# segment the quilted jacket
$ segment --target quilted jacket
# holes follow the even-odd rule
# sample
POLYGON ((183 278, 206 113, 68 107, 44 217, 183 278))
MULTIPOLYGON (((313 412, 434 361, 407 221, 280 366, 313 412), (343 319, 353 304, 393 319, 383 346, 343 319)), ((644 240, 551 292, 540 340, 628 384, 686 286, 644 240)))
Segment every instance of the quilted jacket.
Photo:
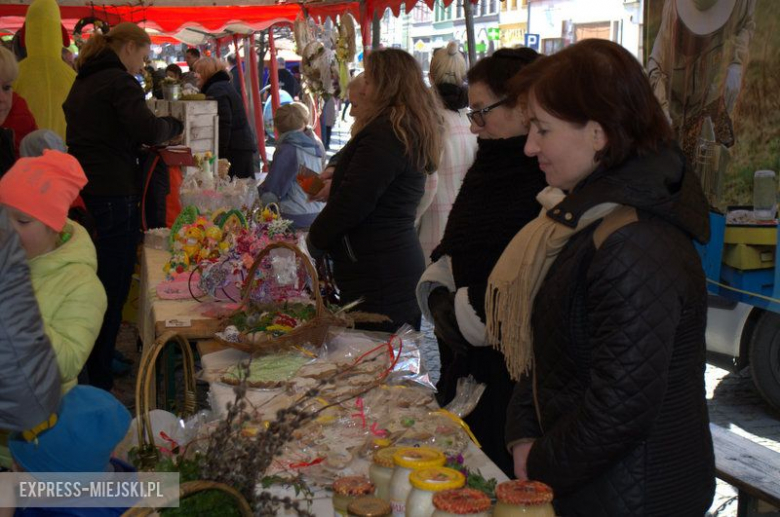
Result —
POLYGON ((519 439, 536 438, 527 461, 528 478, 542 481, 553 487, 558 516, 702 516, 709 507, 714 493, 714 460, 704 386, 706 306, 705 278, 692 239, 704 243, 709 239, 708 208, 695 175, 686 168, 683 155, 675 146, 645 157, 633 157, 613 169, 598 169, 547 215, 564 224, 575 225, 586 209, 608 200, 637 208, 638 220, 613 232, 597 250, 592 238, 596 224, 572 237, 553 264, 535 299, 532 318, 536 374, 517 383, 508 412, 506 439, 510 446, 519 439))

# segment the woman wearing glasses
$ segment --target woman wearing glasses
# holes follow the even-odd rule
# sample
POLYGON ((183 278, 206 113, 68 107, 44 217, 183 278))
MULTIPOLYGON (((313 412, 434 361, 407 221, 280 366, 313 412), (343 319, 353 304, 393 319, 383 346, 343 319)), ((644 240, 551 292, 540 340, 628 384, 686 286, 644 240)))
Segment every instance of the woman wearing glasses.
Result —
POLYGON ((471 133, 478 135, 478 149, 474 163, 467 173, 449 216, 442 241, 432 254, 433 261, 418 287, 418 301, 427 318, 434 322, 441 358, 441 377, 437 387, 439 404, 444 405, 454 398, 457 380, 470 374, 488 387, 476 409, 466 419, 489 457, 509 475, 512 471, 512 459, 504 446, 504 415, 513 387, 501 353, 485 345, 485 292, 487 279, 494 265, 510 240, 526 223, 536 217, 540 208, 534 197, 547 185, 535 159, 525 156, 523 150, 526 140, 527 124, 521 110, 506 105, 506 84, 515 74, 539 56, 532 49, 501 49, 478 62, 468 73, 471 133))
POLYGON ((363 328, 393 332, 406 322, 419 329, 421 315, 415 299, 415 287, 425 267, 422 250, 414 226, 416 211, 423 194, 426 176, 438 168, 441 152, 441 123, 436 96, 424 85, 421 69, 412 56, 402 50, 387 49, 372 52, 366 61, 365 84, 366 110, 358 120, 359 129, 343 150, 334 170, 328 203, 312 224, 308 236, 309 251, 314 257, 328 252, 332 258, 334 279, 345 303, 362 299, 359 310, 387 315, 391 321, 381 325, 363 325, 363 328))

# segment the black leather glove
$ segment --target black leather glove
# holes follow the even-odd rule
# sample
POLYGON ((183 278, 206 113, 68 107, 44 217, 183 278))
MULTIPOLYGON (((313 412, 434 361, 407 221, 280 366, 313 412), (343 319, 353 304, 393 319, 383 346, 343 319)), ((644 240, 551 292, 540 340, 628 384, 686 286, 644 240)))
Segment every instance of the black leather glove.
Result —
POLYGON ((438 287, 430 293, 428 300, 428 306, 434 321, 434 334, 451 349, 454 354, 459 355, 466 355, 471 347, 470 343, 463 336, 458 326, 454 305, 455 293, 450 292, 446 287, 438 287))

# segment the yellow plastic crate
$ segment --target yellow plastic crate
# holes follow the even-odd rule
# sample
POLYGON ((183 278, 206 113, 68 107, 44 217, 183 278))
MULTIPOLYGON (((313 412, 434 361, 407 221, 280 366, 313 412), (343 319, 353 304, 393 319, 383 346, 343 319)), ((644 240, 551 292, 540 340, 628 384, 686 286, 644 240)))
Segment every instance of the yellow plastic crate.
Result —
POLYGON ((777 226, 731 226, 727 225, 725 229, 724 244, 742 244, 765 245, 775 246, 777 243, 777 226))
POLYGON ((722 261, 727 265, 742 270, 751 270, 773 268, 774 264, 776 247, 767 245, 755 245, 739 243, 737 244, 725 244, 722 261))

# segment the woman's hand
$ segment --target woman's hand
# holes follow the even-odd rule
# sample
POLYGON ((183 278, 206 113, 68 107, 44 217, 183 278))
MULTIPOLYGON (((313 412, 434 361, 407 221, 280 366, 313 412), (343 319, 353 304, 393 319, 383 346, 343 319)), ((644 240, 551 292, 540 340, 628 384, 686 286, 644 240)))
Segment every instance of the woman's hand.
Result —
POLYGON ((534 442, 533 440, 521 442, 515 445, 512 450, 514 462, 514 471, 515 475, 518 480, 528 480, 527 469, 527 461, 529 454, 534 442))
POLYGON ((331 186, 333 174, 335 170, 335 167, 331 166, 325 169, 320 175, 320 179, 323 181, 324 185, 322 189, 314 195, 309 197, 309 201, 314 201, 327 202, 329 197, 331 186))

